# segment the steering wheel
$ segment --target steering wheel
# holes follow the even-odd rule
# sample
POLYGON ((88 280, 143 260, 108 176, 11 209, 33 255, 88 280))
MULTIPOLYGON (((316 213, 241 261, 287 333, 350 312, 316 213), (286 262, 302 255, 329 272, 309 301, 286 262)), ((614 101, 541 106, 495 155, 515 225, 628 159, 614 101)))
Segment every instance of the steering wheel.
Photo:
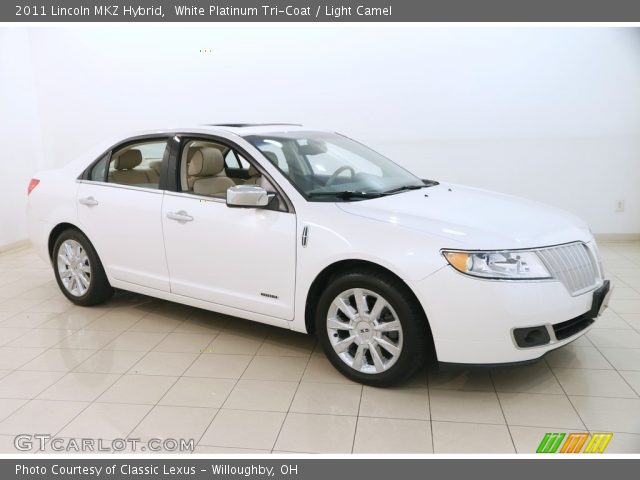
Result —
POLYGON ((346 166, 346 165, 340 167, 336 170, 334 172, 329 178, 325 184, 325 187, 332 185, 340 174, 348 169, 351 173, 351 177, 355 176, 355 170, 350 166, 346 166))

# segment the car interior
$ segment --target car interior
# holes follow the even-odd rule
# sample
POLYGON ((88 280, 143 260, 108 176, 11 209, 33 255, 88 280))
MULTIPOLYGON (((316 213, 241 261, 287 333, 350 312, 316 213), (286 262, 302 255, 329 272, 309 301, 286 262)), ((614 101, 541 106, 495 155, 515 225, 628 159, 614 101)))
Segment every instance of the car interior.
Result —
MULTIPOLYGON (((180 188, 182 192, 222 199, 226 198, 227 189, 234 186, 247 184, 260 186, 270 193, 278 193, 273 185, 257 168, 231 147, 221 143, 195 139, 186 142, 179 156, 179 167, 180 188)), ((159 189, 162 163, 167 146, 167 140, 148 140, 143 142, 130 144, 103 156, 90 170, 88 178, 93 181, 155 189, 159 189)), ((272 199, 268 208, 272 210, 287 211, 287 206, 276 194, 272 199)), ((269 161, 277 165, 280 161, 273 152, 263 152, 269 161)))
POLYGON ((363 162, 359 156, 333 143, 322 140, 270 135, 267 139, 259 136, 247 136, 246 139, 255 146, 275 165, 300 189, 306 192, 327 192, 345 190, 360 190, 381 188, 382 169, 368 162, 363 162))
POLYGON ((138 186, 148 188, 159 188, 160 172, 162 163, 162 159, 167 145, 166 141, 155 141, 145 143, 130 145, 114 153, 111 158, 108 171, 107 182, 125 185, 138 186))
POLYGON ((202 195, 224 198, 227 189, 235 185, 250 184, 259 185, 270 191, 275 191, 266 179, 261 175, 259 171, 237 152, 225 145, 213 142, 197 140, 192 140, 185 145, 182 151, 180 166, 180 174, 182 191, 202 195))
MULTIPOLYGON (((181 191, 202 195, 224 198, 227 189, 235 185, 248 184, 261 185, 269 191, 275 191, 267 180, 263 178, 259 171, 241 155, 228 146, 219 143, 197 140, 192 140, 186 143, 182 151, 180 166, 181 191)), ((167 142, 163 140, 129 145, 113 153, 110 158, 107 179, 107 183, 153 188, 159 188, 161 166, 167 142)), ((105 167, 96 166, 96 180, 100 180, 100 169, 105 167)))

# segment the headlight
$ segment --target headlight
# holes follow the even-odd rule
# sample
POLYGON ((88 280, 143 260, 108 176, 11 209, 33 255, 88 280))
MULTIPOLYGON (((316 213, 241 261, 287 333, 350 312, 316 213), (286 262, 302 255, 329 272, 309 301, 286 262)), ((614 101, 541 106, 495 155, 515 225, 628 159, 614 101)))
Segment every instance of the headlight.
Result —
POLYGON ((443 254, 451 266, 463 273, 473 276, 484 278, 514 280, 548 279, 553 278, 535 251, 448 251, 444 250, 443 254))

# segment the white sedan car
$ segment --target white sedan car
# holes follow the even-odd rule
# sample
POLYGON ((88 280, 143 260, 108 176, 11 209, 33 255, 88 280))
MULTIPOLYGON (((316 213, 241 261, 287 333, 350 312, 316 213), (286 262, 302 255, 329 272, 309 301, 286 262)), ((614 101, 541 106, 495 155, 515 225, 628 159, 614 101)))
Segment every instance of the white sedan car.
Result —
POLYGON ((300 126, 232 124, 148 132, 119 141, 61 169, 40 172, 30 181, 28 214, 31 240, 42 256, 51 262, 62 293, 78 306, 105 302, 117 288, 316 335, 333 365, 346 376, 368 385, 387 385, 405 380, 433 354, 440 363, 495 364, 532 361, 586 333, 608 302, 609 281, 605 280, 596 244, 587 224, 568 213, 528 200, 477 189, 421 179, 363 145, 339 134, 312 130, 300 126))

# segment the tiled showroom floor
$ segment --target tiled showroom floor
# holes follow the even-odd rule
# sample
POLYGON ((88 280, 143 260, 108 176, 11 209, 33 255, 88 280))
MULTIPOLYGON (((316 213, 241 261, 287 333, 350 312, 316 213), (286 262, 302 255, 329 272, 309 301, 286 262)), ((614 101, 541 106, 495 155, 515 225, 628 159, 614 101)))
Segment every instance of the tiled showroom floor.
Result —
POLYGON ((616 287, 610 308, 593 331, 570 346, 553 353, 534 366, 495 370, 423 372, 404 388, 371 389, 348 381, 331 368, 311 337, 133 294, 119 294, 106 305, 90 308, 73 307, 58 291, 50 268, 28 248, 0 254, 0 453, 13 452, 13 435, 23 433, 44 433, 66 438, 163 437, 196 438, 198 452, 409 452, 533 452, 546 431, 615 431, 607 452, 640 453, 640 242, 602 244, 603 260, 616 287))

